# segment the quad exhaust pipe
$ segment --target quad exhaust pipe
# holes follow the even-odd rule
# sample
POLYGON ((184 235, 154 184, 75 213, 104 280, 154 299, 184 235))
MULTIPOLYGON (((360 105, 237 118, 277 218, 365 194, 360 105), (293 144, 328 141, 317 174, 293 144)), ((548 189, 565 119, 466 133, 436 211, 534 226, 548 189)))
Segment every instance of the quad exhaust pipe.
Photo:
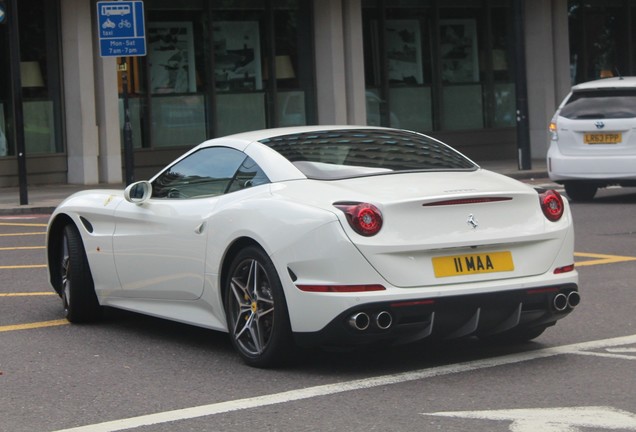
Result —
POLYGON ((567 297, 564 293, 559 293, 554 297, 553 302, 554 309, 557 311, 564 311, 567 307, 567 297))
POLYGON ((365 312, 358 312, 351 315, 348 320, 349 325, 356 330, 361 331, 367 330, 371 325, 373 323, 375 327, 381 330, 386 330, 390 328, 393 322, 393 316, 387 311, 381 311, 374 314, 373 319, 365 312))
POLYGON ((390 313, 386 311, 381 311, 375 315, 375 323, 378 328, 382 330, 385 330, 389 328, 392 324, 392 317, 390 313))
POLYGON ((568 294, 567 298, 567 302, 569 307, 572 308, 576 307, 580 302, 580 295, 577 291, 573 291, 568 294))
POLYGON ((569 308, 572 309, 577 306, 580 302, 580 295, 577 291, 573 291, 568 294, 560 293, 555 296, 553 300, 553 306, 555 310, 560 312, 565 310, 569 308))
POLYGON ((361 331, 367 330, 370 324, 370 319, 369 315, 364 312, 359 312, 352 315, 349 319, 349 325, 355 329, 361 331))

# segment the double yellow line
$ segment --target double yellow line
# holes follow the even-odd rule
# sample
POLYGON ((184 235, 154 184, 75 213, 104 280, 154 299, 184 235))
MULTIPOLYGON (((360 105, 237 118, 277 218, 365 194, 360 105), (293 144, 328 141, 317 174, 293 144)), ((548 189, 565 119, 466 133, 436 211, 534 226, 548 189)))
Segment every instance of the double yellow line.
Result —
MULTIPOLYGON (((0 266, 0 270, 12 270, 16 269, 39 268, 46 268, 46 264, 21 264, 23 265, 0 266)), ((44 246, 20 246, 16 247, 6 247, 0 248, 0 252, 5 251, 31 250, 44 249, 44 246)))
MULTIPOLYGON (((0 326, 0 332, 5 332, 43 328, 57 326, 65 325, 70 323, 65 319, 29 323, 12 325, 0 326)), ((7 297, 25 297, 48 296, 57 295, 53 292, 21 292, 17 293, 0 293, 0 298, 7 297)), ((27 227, 46 227, 48 224, 32 223, 20 223, 0 222, 0 226, 27 227)), ((0 266, 0 269, 21 269, 46 268, 46 264, 22 265, 0 266)), ((1 247, 0 251, 36 250, 45 248, 45 246, 24 246, 20 247, 1 247)), ((8 233, 1 233, 0 237, 21 236, 45 235, 44 231, 40 232, 8 233)))
MULTIPOLYGON (((55 320, 38 322, 21 324, 0 326, 0 333, 21 330, 25 330, 42 328, 65 325, 70 323, 65 319, 58 320, 55 320)), ((53 296, 57 294, 53 292, 20 292, 18 293, 0 293, 0 298, 5 297, 24 297, 47 296, 53 296)))
POLYGON ((0 222, 0 226, 11 226, 30 227, 47 227, 47 224, 35 223, 18 223, 4 222, 0 222))
POLYGON ((7 332, 21 330, 35 329, 49 327, 65 325, 70 323, 65 319, 61 319, 59 320, 55 320, 39 322, 13 325, 0 326, 0 332, 7 332))
MULTIPOLYGON (((4 222, 0 222, 0 226, 19 227, 47 227, 47 224, 35 223, 18 223, 4 222)), ((43 235, 47 233, 44 231, 40 231, 36 232, 28 232, 6 233, 0 233, 0 237, 11 237, 28 236, 43 235)), ((3 248, 3 250, 12 250, 9 248, 3 248)))
MULTIPOLYGON (((17 227, 47 227, 47 224, 35 223, 22 223, 4 222, 0 222, 0 226, 17 227)), ((47 233, 44 231, 37 232, 29 232, 7 233, 0 233, 0 237, 9 237, 30 236, 43 235, 47 233)), ((0 250, 12 250, 12 248, 1 248, 0 250)))
MULTIPOLYGON (((7 269, 23 269, 42 268, 46 268, 46 264, 33 264, 31 265, 14 265, 0 266, 0 270, 7 269)), ((11 251, 30 250, 34 250, 45 249, 45 246, 24 246, 20 247, 0 247, 0 251, 11 251)))

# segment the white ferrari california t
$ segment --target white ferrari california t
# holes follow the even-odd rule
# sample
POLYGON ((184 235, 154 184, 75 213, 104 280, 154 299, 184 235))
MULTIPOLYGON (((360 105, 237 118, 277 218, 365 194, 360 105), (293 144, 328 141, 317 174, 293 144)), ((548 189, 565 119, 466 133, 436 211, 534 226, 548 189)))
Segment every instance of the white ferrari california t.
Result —
POLYGON ((555 190, 537 190, 511 178, 484 170, 460 153, 429 136, 397 129, 343 126, 315 126, 255 131, 209 140, 187 152, 148 181, 138 181, 121 190, 87 190, 68 197, 51 215, 46 239, 50 282, 62 299, 66 317, 71 323, 98 320, 104 307, 118 308, 226 332, 240 357, 250 366, 267 367, 284 363, 298 347, 354 347, 362 345, 410 343, 429 337, 453 338, 474 336, 508 342, 532 340, 579 304, 578 278, 573 259, 573 226, 568 204, 555 190))

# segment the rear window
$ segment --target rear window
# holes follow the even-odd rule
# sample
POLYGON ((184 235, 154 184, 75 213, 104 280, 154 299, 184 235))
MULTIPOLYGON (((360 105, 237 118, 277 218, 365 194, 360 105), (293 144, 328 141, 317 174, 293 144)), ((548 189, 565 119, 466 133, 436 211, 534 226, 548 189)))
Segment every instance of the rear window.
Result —
POLYGON ((636 90, 626 89, 609 89, 607 90, 587 90, 574 92, 568 100, 566 105, 561 109, 560 116, 570 119, 609 119, 632 118, 636 117, 636 90))
POLYGON ((318 131, 280 136, 260 141, 290 160, 308 178, 327 180, 392 173, 402 171, 423 171, 476 170, 477 166, 458 152, 442 143, 421 134, 399 130, 373 129, 356 129, 352 130, 318 131))

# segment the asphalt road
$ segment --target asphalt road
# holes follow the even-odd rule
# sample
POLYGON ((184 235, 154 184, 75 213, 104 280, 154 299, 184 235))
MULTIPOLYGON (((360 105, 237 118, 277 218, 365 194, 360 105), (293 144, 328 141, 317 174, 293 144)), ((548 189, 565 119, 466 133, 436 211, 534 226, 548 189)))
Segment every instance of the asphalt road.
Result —
POLYGON ((117 430, 156 431, 469 431, 563 432, 616 430, 636 431, 636 218, 636 189, 601 190, 593 203, 571 205, 575 221, 577 264, 581 282, 582 303, 576 311, 532 343, 511 347, 490 346, 472 339, 352 353, 309 351, 295 367, 279 370, 258 370, 243 366, 223 334, 111 309, 102 323, 88 325, 69 325, 63 319, 61 302, 48 287, 44 265, 44 233, 47 216, 0 217, 0 431, 55 431, 73 428, 83 431, 117 430))

